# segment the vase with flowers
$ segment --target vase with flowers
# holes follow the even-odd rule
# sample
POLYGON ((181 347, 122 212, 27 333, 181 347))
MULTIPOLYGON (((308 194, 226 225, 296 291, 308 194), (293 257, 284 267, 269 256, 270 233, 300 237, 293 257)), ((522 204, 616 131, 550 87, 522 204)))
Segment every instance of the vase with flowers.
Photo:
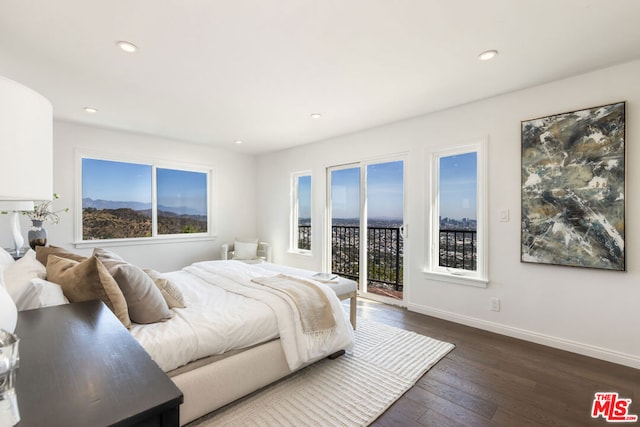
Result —
POLYGON ((53 193, 53 200, 36 203, 33 211, 24 211, 23 213, 29 217, 32 222, 32 226, 28 233, 28 238, 30 247, 35 250, 35 246, 46 246, 48 235, 47 230, 42 226, 46 221, 55 224, 60 222, 60 212, 68 212, 68 208, 57 210, 53 210, 52 202, 60 197, 57 193, 53 193))

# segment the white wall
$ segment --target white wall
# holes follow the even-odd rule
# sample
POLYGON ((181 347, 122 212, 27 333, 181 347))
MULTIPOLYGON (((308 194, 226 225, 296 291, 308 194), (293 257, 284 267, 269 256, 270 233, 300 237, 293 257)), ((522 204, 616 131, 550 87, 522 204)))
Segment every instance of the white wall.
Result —
POLYGON ((635 146, 640 137, 640 85, 636 82, 640 72, 640 60, 595 72, 369 130, 263 156, 258 159, 258 231, 261 238, 273 243, 274 261, 316 270, 321 270, 323 209, 325 196, 324 176, 326 166, 402 152, 408 154, 406 166, 408 207, 406 217, 410 234, 406 244, 409 280, 406 286, 408 309, 640 368, 640 311, 637 307, 640 300, 640 263, 637 255, 640 249, 640 199, 636 188, 640 173, 634 165, 640 164, 640 150, 635 146), (626 237, 627 273, 520 263, 520 124, 523 120, 621 101, 627 100, 627 185, 626 237), (427 280, 423 275, 426 263, 427 152, 430 147, 461 143, 480 137, 489 138, 489 271, 490 283, 486 289, 427 280), (288 253, 290 189, 290 172, 312 170, 313 200, 312 257, 288 253), (490 297, 501 298, 501 312, 490 311, 490 297), (498 212, 509 208, 511 221, 498 222, 498 212))
MULTIPOLYGON (((205 166, 213 169, 213 202, 214 228, 219 236, 214 240, 173 243, 141 244, 108 247, 125 259, 140 266, 165 271, 175 270, 196 261, 219 258, 219 248, 221 243, 233 241, 234 237, 256 235, 255 169, 256 157, 184 142, 63 122, 55 121, 53 130, 54 148, 54 170, 53 189, 62 197, 54 202, 54 207, 58 209, 69 207, 71 211, 61 214, 60 224, 46 224, 49 235, 49 243, 87 255, 91 254, 92 249, 74 247, 74 195, 76 180, 81 178, 76 176, 75 154, 76 150, 129 156, 133 159, 143 159, 205 166)), ((5 248, 13 246, 7 216, 0 214, 0 244, 5 248)), ((21 220, 25 241, 30 222, 24 216, 21 220)), ((28 179, 28 170, 21 179, 28 179)))

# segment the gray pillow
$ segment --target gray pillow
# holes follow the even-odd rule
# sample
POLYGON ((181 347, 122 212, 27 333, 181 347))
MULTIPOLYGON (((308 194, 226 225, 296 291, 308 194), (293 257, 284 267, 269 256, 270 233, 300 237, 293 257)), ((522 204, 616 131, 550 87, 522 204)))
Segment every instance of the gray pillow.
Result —
POLYGON ((165 320, 171 318, 172 314, 160 291, 156 286, 153 280, 140 268, 127 262, 113 252, 102 248, 95 248, 93 253, 104 265, 115 280, 122 292, 126 301, 131 321, 140 324, 147 324, 165 320))

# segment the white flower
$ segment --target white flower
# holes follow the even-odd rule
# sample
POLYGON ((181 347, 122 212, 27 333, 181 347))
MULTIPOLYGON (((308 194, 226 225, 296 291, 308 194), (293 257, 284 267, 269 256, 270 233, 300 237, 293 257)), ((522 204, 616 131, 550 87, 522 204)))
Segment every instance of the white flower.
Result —
POLYGON ((59 223, 60 219, 59 213, 64 212, 68 212, 69 208, 62 209, 55 211, 52 205, 53 200, 57 199, 61 196, 54 192, 52 201, 41 201, 40 203, 36 203, 33 211, 23 211, 23 214, 27 215, 32 221, 37 221, 50 222, 55 224, 59 223))

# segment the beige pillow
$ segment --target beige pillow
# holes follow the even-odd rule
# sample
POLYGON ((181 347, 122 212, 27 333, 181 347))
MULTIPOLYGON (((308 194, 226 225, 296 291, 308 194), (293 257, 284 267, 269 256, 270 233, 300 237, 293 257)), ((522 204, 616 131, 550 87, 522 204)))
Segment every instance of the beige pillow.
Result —
POLYGON ((49 255, 46 269, 47 275, 47 280, 56 283, 61 286, 64 294, 70 302, 81 302, 96 299, 103 301, 107 306, 126 327, 130 329, 131 323, 128 313, 126 301, 116 282, 107 269, 96 257, 91 257, 81 262, 60 257, 55 255, 49 255))
POLYGON ((36 259, 45 266, 47 265, 48 257, 50 255, 55 255, 62 258, 71 259, 76 261, 81 262, 87 259, 87 257, 71 252, 63 248, 58 247, 54 246, 36 246, 36 259))
POLYGON ((185 308, 185 304, 183 295, 179 288, 172 282, 157 271, 150 269, 144 269, 143 271, 153 280, 161 292, 170 309, 173 308, 185 308))
POLYGON ((116 281, 126 300, 131 321, 140 324, 146 324, 158 322, 171 318, 172 314, 161 292, 156 286, 153 280, 138 267, 127 262, 114 252, 100 248, 95 248, 93 254, 96 257, 101 261, 116 281))

